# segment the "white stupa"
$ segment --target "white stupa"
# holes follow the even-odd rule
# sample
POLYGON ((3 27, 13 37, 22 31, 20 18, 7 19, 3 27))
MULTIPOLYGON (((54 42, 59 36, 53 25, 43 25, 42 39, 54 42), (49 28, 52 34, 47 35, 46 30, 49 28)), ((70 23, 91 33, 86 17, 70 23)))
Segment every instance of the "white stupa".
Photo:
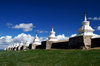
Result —
POLYGON ((9 45, 9 48, 11 48, 11 45, 9 45))
POLYGON ((94 36, 96 34, 93 34, 94 29, 92 29, 91 25, 90 27, 90 23, 91 22, 87 21, 86 15, 86 11, 84 15, 85 15, 84 21, 82 22, 82 26, 80 27, 78 31, 80 33, 77 35, 89 35, 94 36))
POLYGON ((23 42, 21 41, 18 47, 18 50, 21 50, 22 45, 23 47, 23 42))
POLYGON ((27 40, 24 46, 29 46, 30 42, 28 40, 29 37, 27 37, 27 40))
POLYGON ((49 41, 57 41, 57 37, 55 37, 55 33, 53 29, 53 25, 52 27, 52 31, 50 32, 50 36, 48 38, 49 41))
POLYGON ((15 47, 18 47, 19 45, 18 41, 15 45, 15 47))
POLYGON ((14 43, 14 50, 17 50, 18 45, 17 47, 18 42, 16 43, 14 43))
POLYGON ((38 39, 37 34, 36 32, 36 36, 34 40, 33 39, 33 44, 40 45, 41 44, 39 38, 38 39))
POLYGON ((11 45, 9 45, 8 48, 8 50, 11 50, 11 45))
POLYGON ((30 44, 28 40, 27 40, 25 44, 25 46, 29 46, 29 44, 30 44))
POLYGON ((13 48, 13 44, 12 43, 11 48, 13 48))
POLYGON ((17 45, 18 48, 19 44, 18 41, 16 45, 17 45))
POLYGON ((23 46, 23 43, 22 40, 19 46, 23 46))
POLYGON ((16 46, 15 42, 13 46, 16 47, 16 46))

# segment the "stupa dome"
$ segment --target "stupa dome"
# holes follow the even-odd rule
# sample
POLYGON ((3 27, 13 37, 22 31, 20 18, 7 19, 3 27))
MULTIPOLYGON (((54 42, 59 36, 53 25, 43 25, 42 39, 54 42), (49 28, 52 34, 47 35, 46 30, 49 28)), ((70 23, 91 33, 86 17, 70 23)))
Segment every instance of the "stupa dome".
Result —
POLYGON ((36 36, 34 40, 33 39, 33 44, 40 45, 41 44, 39 38, 38 39, 37 34, 36 32, 36 36))

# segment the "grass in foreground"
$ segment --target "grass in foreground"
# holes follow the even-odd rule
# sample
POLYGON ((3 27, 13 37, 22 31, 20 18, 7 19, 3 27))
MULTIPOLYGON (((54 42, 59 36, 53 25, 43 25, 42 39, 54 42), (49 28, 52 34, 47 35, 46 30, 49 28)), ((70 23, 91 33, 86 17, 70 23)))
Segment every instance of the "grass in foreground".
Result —
POLYGON ((86 50, 72 50, 68 49, 70 50, 61 49, 49 50, 37 49, 35 50, 31 50, 23 51, 25 50, 17 51, 0 51, 0 66, 100 66, 100 49, 86 50))

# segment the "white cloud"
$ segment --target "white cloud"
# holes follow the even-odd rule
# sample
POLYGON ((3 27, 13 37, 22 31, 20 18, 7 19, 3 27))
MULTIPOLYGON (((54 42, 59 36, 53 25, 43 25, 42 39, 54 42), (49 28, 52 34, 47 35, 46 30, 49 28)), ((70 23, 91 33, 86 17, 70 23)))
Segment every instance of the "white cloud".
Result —
POLYGON ((36 30, 36 32, 41 33, 48 33, 48 31, 44 31, 36 30))
POLYGON ((23 29, 24 32, 31 31, 32 31, 33 27, 36 27, 32 25, 34 24, 31 23, 27 24, 21 23, 21 24, 13 26, 12 28, 14 28, 21 29, 19 28, 23 29))
POLYGON ((69 37, 65 37, 65 35, 63 34, 61 35, 57 35, 57 40, 62 40, 69 39, 69 37))
POLYGON ((34 36, 31 36, 29 33, 28 35, 23 33, 20 34, 19 33, 17 37, 16 35, 13 39, 13 42, 19 42, 23 41, 23 43, 25 43, 27 39, 31 44, 33 42, 34 38, 34 36))
POLYGON ((4 36, 0 37, 0 49, 4 49, 6 47, 10 44, 11 44, 12 40, 13 42, 12 36, 4 36))
POLYGON ((92 19, 90 16, 88 19, 92 19))
POLYGON ((87 19, 96 20, 100 20, 100 17, 92 17, 94 18, 90 17, 87 19))
POLYGON ((100 26, 99 27, 98 25, 97 30, 100 30, 100 26))
POLYGON ((40 42, 45 41, 49 38, 46 37, 40 37, 39 40, 40 38, 40 42))
POLYGON ((3 36, 1 37, 0 38, 0 44, 11 44, 9 43, 13 41, 12 36, 4 36, 6 37, 3 36))
MULTIPOLYGON (((34 36, 29 35, 31 34, 26 34, 22 33, 20 34, 19 34, 13 38, 11 37, 13 36, 4 36, 0 37, 0 49, 8 48, 7 47, 8 45, 13 44, 18 42, 19 44, 22 40, 23 44, 25 44, 27 40, 31 43, 33 43, 34 37, 34 36)), ((40 37, 40 39, 39 37, 40 41, 46 40, 46 37, 40 37)))
POLYGON ((73 34, 69 37, 73 37, 77 35, 78 34, 73 34))

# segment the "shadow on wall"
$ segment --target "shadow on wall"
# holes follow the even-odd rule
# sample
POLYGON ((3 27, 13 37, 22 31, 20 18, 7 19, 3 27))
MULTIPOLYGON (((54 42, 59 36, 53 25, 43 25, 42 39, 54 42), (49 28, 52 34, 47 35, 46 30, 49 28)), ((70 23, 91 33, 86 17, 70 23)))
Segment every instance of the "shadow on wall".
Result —
POLYGON ((93 38, 95 39, 91 39, 91 48, 96 47, 100 47, 100 38, 93 38))
POLYGON ((70 44, 69 49, 83 49, 84 45, 84 43, 73 43, 73 45, 71 45, 70 44))
POLYGON ((83 49, 84 45, 84 41, 83 36, 77 36, 75 37, 71 37, 69 40, 69 48, 72 49, 83 49))
POLYGON ((41 49, 46 49, 46 41, 43 41, 41 45, 41 49))
POLYGON ((32 44, 29 44, 29 49, 33 48, 32 47, 32 44))
POLYGON ((68 43, 70 42, 66 41, 68 42, 64 42, 54 43, 53 42, 51 48, 54 49, 52 48, 57 49, 68 49, 68 43))
POLYGON ((37 49, 41 49, 41 45, 37 45, 36 48, 37 49))

